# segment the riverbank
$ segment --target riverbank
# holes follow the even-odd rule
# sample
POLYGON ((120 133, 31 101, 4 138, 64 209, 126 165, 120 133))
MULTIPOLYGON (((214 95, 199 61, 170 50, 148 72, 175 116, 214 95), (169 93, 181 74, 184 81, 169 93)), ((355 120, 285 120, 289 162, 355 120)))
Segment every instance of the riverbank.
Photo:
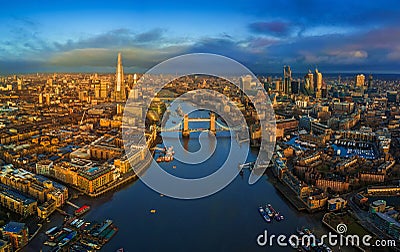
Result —
POLYGON ((267 177, 268 175, 268 180, 277 190, 285 198, 296 208, 299 212, 308 210, 307 209, 307 207, 304 202, 299 199, 289 187, 285 185, 275 177, 271 169, 267 169, 266 172, 267 177))

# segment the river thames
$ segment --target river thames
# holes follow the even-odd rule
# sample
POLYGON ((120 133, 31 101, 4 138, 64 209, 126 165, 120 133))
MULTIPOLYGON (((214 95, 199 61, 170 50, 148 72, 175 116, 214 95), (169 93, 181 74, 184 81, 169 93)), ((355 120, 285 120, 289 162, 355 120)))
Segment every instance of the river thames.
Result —
MULTIPOLYGON (((95 199, 82 196, 72 201, 78 205, 89 204, 92 210, 84 217, 88 220, 99 220, 112 219, 119 228, 118 233, 103 247, 101 251, 111 252, 123 247, 125 251, 265 251, 271 249, 257 245, 257 236, 267 230, 271 234, 295 234, 297 227, 307 227, 319 235, 326 234, 330 231, 321 225, 322 214, 316 214, 312 215, 298 212, 273 186, 265 174, 256 184, 248 185, 249 170, 244 170, 243 175, 238 175, 227 187, 213 195, 204 198, 192 200, 183 200, 166 197, 152 190, 139 180, 127 185, 120 190, 95 199), (284 215, 285 220, 279 222, 265 223, 258 211, 258 207, 269 203, 284 215), (151 209, 155 209, 156 213, 150 213, 151 209)), ((213 173, 225 160, 230 151, 248 151, 247 147, 234 142, 231 149, 230 138, 217 133, 217 141, 215 151, 208 160, 198 165, 184 164, 177 160, 160 164, 167 172, 182 177, 198 177, 213 173)), ((39 251, 46 236, 42 231, 29 245, 28 251, 39 251)), ((198 137, 194 135, 182 145, 190 152, 196 152, 199 148, 198 137)), ((61 215, 57 213, 50 218, 51 222, 44 224, 43 230, 62 223, 61 215)), ((257 150, 250 150, 247 161, 255 161, 257 154, 257 150)), ((290 247, 279 247, 275 245, 272 251, 295 251, 290 247)), ((170 138, 167 144, 178 145, 181 140, 170 138)), ((213 138, 208 139, 206 135, 203 143, 213 145, 213 138)), ((146 172, 156 168, 153 163, 146 172)), ((67 211, 72 212, 72 207, 68 206, 67 211)))

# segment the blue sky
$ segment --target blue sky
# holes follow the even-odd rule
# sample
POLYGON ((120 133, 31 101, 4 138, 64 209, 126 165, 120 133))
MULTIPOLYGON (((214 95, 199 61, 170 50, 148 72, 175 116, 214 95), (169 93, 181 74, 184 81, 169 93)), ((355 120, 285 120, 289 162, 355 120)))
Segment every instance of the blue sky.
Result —
POLYGON ((377 1, 312 0, 210 1, 123 1, 84 1, 80 2, 66 1, 32 1, 26 2, 17 0, 1 3, 0 16, 0 73, 44 72, 114 72, 117 51, 122 52, 126 72, 145 71, 156 64, 170 57, 193 52, 205 52, 221 54, 239 61, 256 73, 281 72, 283 64, 290 64, 294 72, 304 72, 317 66, 322 72, 347 72, 400 73, 400 2, 387 0, 377 1))

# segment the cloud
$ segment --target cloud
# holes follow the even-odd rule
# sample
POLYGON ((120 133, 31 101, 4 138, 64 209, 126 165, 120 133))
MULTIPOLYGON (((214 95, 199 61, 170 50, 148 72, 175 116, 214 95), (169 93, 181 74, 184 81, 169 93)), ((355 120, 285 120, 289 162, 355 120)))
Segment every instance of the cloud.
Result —
POLYGON ((140 33, 136 33, 128 29, 124 29, 116 29, 100 34, 92 36, 86 38, 82 38, 75 40, 69 40, 65 43, 55 42, 54 45, 57 50, 65 51, 77 49, 88 48, 119 48, 141 46, 149 46, 156 47, 161 44, 167 41, 163 36, 165 30, 160 28, 156 28, 151 30, 140 33))
POLYGON ((162 37, 165 30, 160 28, 156 28, 149 31, 138 34, 135 36, 134 40, 141 43, 146 43, 151 42, 158 41, 162 40, 163 37, 162 37))
POLYGON ((276 36, 283 36, 288 35, 291 30, 290 24, 286 22, 278 21, 272 21, 270 22, 255 22, 248 25, 250 31, 254 33, 275 35, 276 36))
POLYGON ((116 62, 117 53, 121 51, 123 59, 123 64, 126 69, 139 70, 146 70, 160 62, 183 52, 186 48, 176 47, 163 48, 162 50, 157 50, 142 48, 131 48, 114 49, 106 48, 92 48, 76 49, 65 52, 56 53, 52 58, 49 59, 49 64, 54 66, 61 67, 77 68, 88 67, 102 67, 114 69, 116 62))

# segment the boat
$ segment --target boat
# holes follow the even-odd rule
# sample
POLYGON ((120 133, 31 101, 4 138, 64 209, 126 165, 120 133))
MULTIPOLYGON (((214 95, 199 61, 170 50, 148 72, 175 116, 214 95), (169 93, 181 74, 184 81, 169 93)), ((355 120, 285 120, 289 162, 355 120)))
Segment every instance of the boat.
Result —
POLYGON ((269 208, 270 204, 267 204, 266 208, 265 208, 269 217, 273 217, 274 215, 274 214, 269 208))
POLYGON ((49 241, 45 241, 44 244, 45 245, 49 246, 54 247, 58 244, 57 243, 49 241))
POLYGON ((263 218, 267 223, 271 222, 271 220, 267 214, 262 206, 261 205, 258 209, 259 212, 263 218))
POLYGON ((51 228, 45 232, 47 234, 45 235, 50 235, 59 228, 56 226, 51 228))
POLYGON ((284 216, 278 212, 275 214, 275 220, 279 221, 284 220, 284 216))
POLYGON ((267 207, 272 214, 272 215, 275 219, 275 220, 279 221, 283 220, 283 215, 282 215, 273 208, 271 204, 267 204, 267 207))
POLYGON ((90 206, 86 205, 83 206, 79 208, 80 209, 75 210, 74 214, 77 216, 80 216, 84 214, 90 210, 90 206))

